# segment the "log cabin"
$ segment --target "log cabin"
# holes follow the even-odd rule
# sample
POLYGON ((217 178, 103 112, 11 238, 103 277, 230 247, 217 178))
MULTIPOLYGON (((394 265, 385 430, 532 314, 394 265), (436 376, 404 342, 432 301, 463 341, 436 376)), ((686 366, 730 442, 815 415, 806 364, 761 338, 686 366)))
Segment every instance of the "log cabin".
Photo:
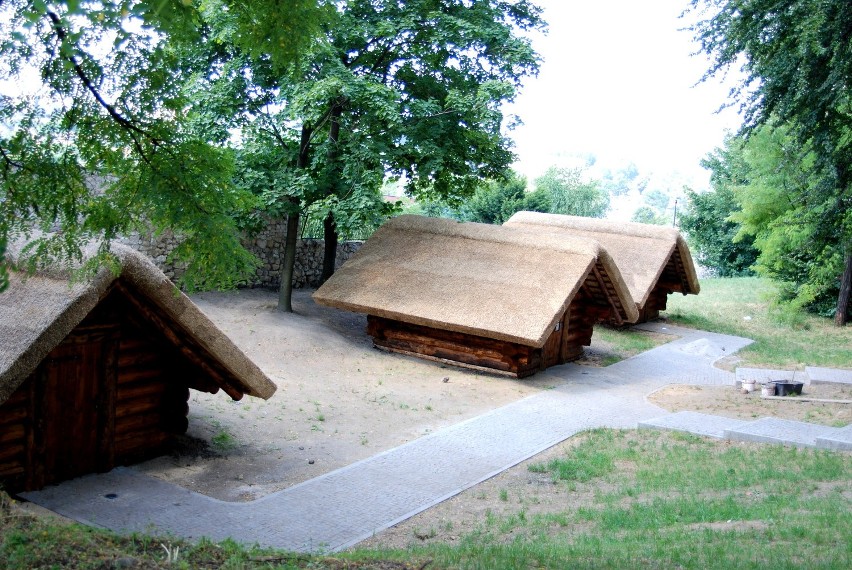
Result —
POLYGON ((685 295, 699 293, 700 287, 691 254, 685 240, 676 229, 655 225, 533 212, 517 212, 503 226, 536 230, 566 239, 585 238, 594 240, 601 244, 612 257, 619 269, 638 311, 638 319, 634 322, 645 322, 659 317, 659 313, 666 308, 668 295, 676 292, 685 295))
POLYGON ((276 388, 269 378, 145 257, 121 245, 112 245, 120 265, 119 274, 103 267, 91 281, 69 285, 67 273, 43 271, 27 277, 12 270, 8 289, 0 294, 0 484, 9 492, 34 490, 88 473, 101 472, 161 454, 176 435, 186 432, 190 389, 213 393, 221 390, 236 401, 247 395, 268 399, 276 388))
POLYGON ((522 378, 551 366, 579 358, 591 340, 593 324, 602 318, 621 322, 637 318, 636 308, 616 266, 604 249, 594 241, 581 238, 566 240, 523 229, 416 216, 400 216, 385 223, 312 297, 320 304, 367 314, 367 329, 377 348, 466 367, 522 378))

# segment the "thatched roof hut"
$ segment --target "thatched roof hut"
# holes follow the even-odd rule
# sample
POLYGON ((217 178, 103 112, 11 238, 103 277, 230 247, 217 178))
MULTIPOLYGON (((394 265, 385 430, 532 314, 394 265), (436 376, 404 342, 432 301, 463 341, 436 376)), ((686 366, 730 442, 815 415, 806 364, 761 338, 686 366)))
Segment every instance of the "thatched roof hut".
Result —
POLYGON ((104 267, 90 282, 69 285, 68 274, 44 272, 26 278, 13 270, 8 290, 0 294, 0 427, 0 478, 9 489, 34 489, 88 472, 110 470, 113 466, 157 454, 173 436, 186 430, 189 388, 215 393, 220 389, 236 400, 246 394, 269 399, 276 389, 270 379, 146 258, 123 245, 112 245, 122 268, 117 276, 104 267))
POLYGON ((653 225, 533 212, 517 212, 503 226, 536 230, 551 237, 569 240, 580 238, 596 240, 608 251, 619 268, 639 312, 639 322, 657 317, 666 306, 667 295, 676 292, 684 294, 698 294, 700 287, 691 254, 685 241, 676 229, 653 225))
POLYGON ((592 322, 601 316, 619 321, 636 319, 636 310, 618 270, 605 250, 592 240, 552 238, 530 230, 415 216, 400 216, 384 224, 349 261, 313 295, 320 304, 368 314, 368 328, 378 347, 521 376, 578 357, 590 340, 592 322))

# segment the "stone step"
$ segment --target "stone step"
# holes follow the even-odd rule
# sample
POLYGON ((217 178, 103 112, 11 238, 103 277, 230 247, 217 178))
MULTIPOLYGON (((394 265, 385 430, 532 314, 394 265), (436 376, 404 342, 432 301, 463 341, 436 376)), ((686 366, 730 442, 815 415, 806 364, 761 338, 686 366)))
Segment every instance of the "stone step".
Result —
POLYGON ((817 447, 817 438, 833 438, 841 429, 819 425, 770 417, 765 417, 738 427, 724 430, 724 437, 732 440, 782 444, 800 447, 817 447))
POLYGON ((849 425, 843 428, 838 428, 837 432, 833 434, 820 436, 816 438, 816 445, 820 448, 842 451, 852 451, 852 425, 849 425))
POLYGON ((833 383, 848 384, 852 385, 852 370, 837 369, 820 367, 809 367, 804 368, 812 384, 824 383, 833 383))
POLYGON ((638 422, 638 428, 656 429, 686 432, 721 439, 725 437, 725 432, 730 429, 735 429, 750 423, 746 421, 689 411, 683 411, 638 422))

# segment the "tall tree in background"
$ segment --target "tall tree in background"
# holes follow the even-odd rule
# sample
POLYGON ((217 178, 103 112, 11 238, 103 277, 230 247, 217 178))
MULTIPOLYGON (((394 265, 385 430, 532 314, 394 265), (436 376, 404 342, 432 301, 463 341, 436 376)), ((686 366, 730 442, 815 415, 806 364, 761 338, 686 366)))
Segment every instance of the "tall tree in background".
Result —
POLYGON ((542 191, 537 192, 526 192, 527 183, 526 178, 513 171, 508 171, 505 176, 495 180, 487 180, 477 189, 471 198, 465 201, 458 211, 458 218, 465 221, 494 224, 502 224, 517 212, 522 210, 548 212, 550 208, 550 197, 542 191))
MULTIPOLYGON (((376 192, 386 174, 404 179, 408 194, 422 199, 439 198, 451 201, 471 195, 484 178, 500 175, 514 158, 502 129, 504 121, 501 105, 513 99, 523 77, 538 72, 538 57, 521 31, 544 27, 539 8, 526 0, 413 0, 405 2, 378 0, 335 1, 336 15, 327 23, 325 38, 304 62, 298 80, 281 85, 277 107, 282 118, 279 141, 298 141, 301 170, 309 177, 308 191, 299 196, 303 204, 322 204, 326 242, 325 277, 332 273, 339 218, 358 210, 358 204, 374 207, 367 197, 376 192)), ((291 284, 283 278, 280 309, 286 310, 291 284)))
POLYGON ((730 219, 731 214, 741 209, 736 196, 737 189, 748 184, 750 179, 747 165, 742 154, 742 140, 738 137, 728 136, 723 148, 718 148, 702 160, 702 166, 710 171, 710 191, 700 193, 686 189, 687 204, 680 218, 680 226, 686 233, 702 265, 714 269, 720 277, 751 275, 759 252, 754 248, 754 236, 741 231, 742 225, 730 219))
POLYGON ((550 199, 550 213, 600 218, 604 217, 610 206, 610 197, 597 180, 584 181, 582 175, 582 170, 578 168, 566 168, 550 167, 542 176, 535 179, 536 192, 546 193, 550 199))
POLYGON ((812 155, 819 169, 832 184, 809 185, 797 198, 828 216, 818 237, 833 243, 844 269, 840 280, 835 322, 840 327, 847 322, 852 283, 852 48, 852 4, 847 0, 692 0, 691 8, 702 17, 692 28, 704 52, 714 59, 707 76, 723 73, 731 67, 742 63, 743 82, 731 93, 745 114, 745 132, 774 121, 786 127, 807 155, 812 155))
MULTIPOLYGON (((250 197, 232 185, 233 152, 198 127, 206 123, 212 110, 197 105, 185 88, 195 78, 211 78, 222 72, 216 58, 201 56, 197 46, 217 43, 199 12, 209 1, 150 0, 26 2, 14 0, 0 2, 0 79, 7 88, 0 96, 0 251, 12 241, 28 241, 23 253, 31 267, 54 261, 79 261, 83 244, 96 239, 101 247, 90 267, 109 259, 109 239, 138 230, 173 230, 187 237, 173 254, 188 265, 181 284, 190 289, 202 286, 233 286, 254 269, 254 258, 241 247, 233 215, 251 203, 250 197), (33 90, 22 77, 37 77, 33 90)), ((299 53, 314 38, 323 15, 315 0, 292 0, 284 11, 275 0, 248 2, 220 0, 216 3, 233 15, 235 44, 251 55, 268 60, 281 75, 297 61, 299 53)), ((8 270, 4 256, 0 261, 0 288, 5 284, 8 270)))

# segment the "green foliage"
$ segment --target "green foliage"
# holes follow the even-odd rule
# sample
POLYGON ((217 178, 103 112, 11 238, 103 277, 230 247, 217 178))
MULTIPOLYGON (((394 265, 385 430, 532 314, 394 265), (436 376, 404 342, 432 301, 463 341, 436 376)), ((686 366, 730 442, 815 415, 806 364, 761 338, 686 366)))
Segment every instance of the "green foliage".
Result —
MULTIPOLYGON (((714 59, 708 76, 719 74, 738 64, 745 77, 732 93, 745 113, 747 131, 755 134, 757 140, 751 144, 749 166, 766 177, 748 181, 755 198, 741 199, 743 214, 738 216, 744 231, 755 236, 755 243, 762 253, 759 263, 768 274, 791 277, 796 286, 794 302, 822 310, 829 309, 826 295, 840 263, 852 264, 852 82, 852 52, 849 48, 849 31, 852 27, 852 5, 846 0, 757 0, 746 3, 736 0, 693 0, 690 6, 702 16, 692 29, 705 52, 714 59), (781 261, 782 256, 798 257, 791 266, 781 261)), ((849 300, 837 298, 837 324, 844 324, 847 315, 839 309, 849 300)))
POLYGON ((712 191, 699 193, 687 188, 687 206, 680 218, 680 226, 686 233, 700 263, 715 270, 720 277, 749 275, 753 272, 752 267, 756 261, 758 252, 753 246, 754 236, 740 232, 742 226, 730 219, 731 214, 739 210, 735 190, 749 180, 748 168, 743 159, 741 149, 742 142, 739 138, 728 137, 723 148, 718 148, 702 161, 702 166, 710 171, 712 191))
POLYGON ((666 225, 669 221, 663 214, 651 207, 644 204, 635 210, 631 217, 631 221, 641 223, 657 225, 666 225))
POLYGON ((467 221, 495 224, 501 224, 509 219, 515 213, 522 210, 548 212, 550 207, 550 200, 549 195, 542 191, 536 192, 526 192, 527 183, 525 178, 513 172, 509 172, 506 178, 487 181, 478 188, 470 199, 466 200, 459 210, 458 218, 467 221))
POLYGON ((550 205, 549 211, 553 213, 589 217, 603 217, 609 209, 610 197, 597 181, 583 181, 582 176, 582 170, 578 168, 574 169, 551 167, 540 177, 535 180, 536 190, 546 193, 549 197, 550 205))
POLYGON ((627 194, 633 190, 643 193, 648 183, 648 177, 640 177, 638 168, 635 163, 629 163, 628 165, 615 171, 607 169, 602 176, 601 184, 604 190, 612 196, 619 196, 627 194))
MULTIPOLYGON (((240 244, 234 216, 255 206, 254 197, 231 184, 234 161, 233 153, 221 145, 226 136, 220 115, 231 111, 234 105, 199 106, 192 87, 210 83, 206 79, 224 71, 201 49, 215 43, 196 4, 162 0, 150 3, 127 0, 116 2, 26 2, 15 0, 0 4, 0 52, 3 56, 0 79, 20 83, 20 74, 35 70, 41 79, 41 88, 2 96, 0 120, 0 242, 28 240, 24 253, 29 267, 55 262, 76 263, 81 257, 81 248, 92 239, 102 243, 97 261, 109 260, 109 240, 136 231, 171 229, 186 239, 172 255, 187 264, 182 283, 187 289, 232 286, 254 271, 256 261, 240 244)), ((239 2, 218 2, 236 15, 235 34, 247 38, 264 36, 273 22, 305 31, 286 38, 278 34, 280 49, 270 56, 284 65, 311 31, 316 18, 295 22, 288 11, 271 10, 260 25, 239 2)), ((314 2, 301 1, 299 15, 315 6, 314 2)), ((0 280, 5 278, 7 266, 0 264, 0 280)))
POLYGON ((791 284, 782 290, 788 292, 785 300, 829 316, 834 313, 843 265, 842 252, 843 230, 852 220, 849 212, 837 208, 836 198, 831 190, 837 181, 834 171, 823 168, 814 155, 789 135, 787 128, 768 125, 757 129, 736 151, 745 168, 746 179, 733 188, 740 209, 730 215, 731 221, 741 226, 736 238, 753 235, 755 248, 760 251, 755 268, 760 274, 791 284))
POLYGON ((466 201, 462 209, 464 220, 493 224, 501 224, 518 211, 524 209, 526 190, 526 179, 512 172, 505 180, 488 180, 478 188, 470 199, 466 201))

